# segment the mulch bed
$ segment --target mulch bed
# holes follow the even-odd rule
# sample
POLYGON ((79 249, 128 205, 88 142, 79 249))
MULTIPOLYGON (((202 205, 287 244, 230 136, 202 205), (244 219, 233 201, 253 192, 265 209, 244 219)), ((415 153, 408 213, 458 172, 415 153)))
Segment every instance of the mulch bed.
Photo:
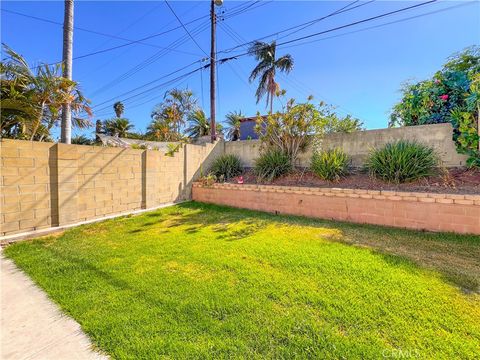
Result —
MULTIPOLYGON (((310 171, 306 170, 297 170, 292 173, 269 182, 262 182, 258 180, 251 170, 247 170, 243 175, 243 180, 245 184, 261 184, 291 186, 320 187, 331 187, 361 189, 374 190, 392 190, 412 192, 456 193, 459 194, 480 194, 480 170, 457 168, 453 168, 445 171, 438 175, 423 179, 415 182, 400 184, 388 183, 371 177, 367 174, 359 171, 353 173, 335 182, 331 182, 320 179, 310 171)), ((230 180, 231 183, 238 183, 238 177, 230 180)))

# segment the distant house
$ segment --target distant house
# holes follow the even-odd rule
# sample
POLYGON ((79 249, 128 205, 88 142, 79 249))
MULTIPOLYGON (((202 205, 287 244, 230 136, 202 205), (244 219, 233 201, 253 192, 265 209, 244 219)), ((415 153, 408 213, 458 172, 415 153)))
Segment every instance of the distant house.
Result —
MULTIPOLYGON (((238 140, 251 140, 258 139, 259 137, 257 133, 255 131, 257 116, 252 116, 254 117, 246 117, 242 119, 240 119, 240 139, 238 140)), ((261 116, 265 119, 266 119, 266 115, 261 116)))

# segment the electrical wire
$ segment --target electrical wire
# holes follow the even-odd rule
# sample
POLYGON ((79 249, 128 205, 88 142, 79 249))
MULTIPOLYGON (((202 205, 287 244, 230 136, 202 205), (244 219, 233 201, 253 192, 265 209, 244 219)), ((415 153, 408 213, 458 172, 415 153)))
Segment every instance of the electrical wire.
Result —
POLYGON ((167 0, 164 0, 166 4, 173 14, 185 31, 198 48, 209 58, 209 56, 203 49, 195 39, 184 24, 183 23, 174 10, 167 0))

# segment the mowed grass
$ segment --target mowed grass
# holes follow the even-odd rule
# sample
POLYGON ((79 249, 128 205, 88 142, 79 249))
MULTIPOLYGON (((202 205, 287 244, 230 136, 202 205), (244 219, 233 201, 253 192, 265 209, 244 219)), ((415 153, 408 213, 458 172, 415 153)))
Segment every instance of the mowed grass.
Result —
MULTIPOLYGON (((466 269, 476 269, 468 256, 479 251, 479 237, 423 233, 376 227, 280 216, 197 203, 186 203, 135 217, 126 217, 71 229, 62 235, 13 244, 4 253, 32 277, 64 311, 76 319, 98 347, 114 358, 129 359, 283 358, 368 359, 408 357, 437 359, 480 358, 480 295, 474 291, 466 292, 449 273, 450 267, 442 268, 428 261, 422 266, 422 258, 410 260, 392 254, 400 248, 407 257, 423 242, 436 252, 446 251, 466 269), (392 245, 383 248, 380 243, 392 245)), ((476 278, 474 273, 467 282, 475 284, 476 278)))

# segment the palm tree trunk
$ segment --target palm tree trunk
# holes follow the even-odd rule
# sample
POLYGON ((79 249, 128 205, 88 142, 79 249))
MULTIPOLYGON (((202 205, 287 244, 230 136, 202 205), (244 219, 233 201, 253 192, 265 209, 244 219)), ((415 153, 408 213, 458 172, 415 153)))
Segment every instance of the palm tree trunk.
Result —
MULTIPOLYGON (((64 14, 63 37, 63 55, 62 59, 63 63, 63 77, 72 80, 72 68, 73 46, 73 27, 74 5, 74 0, 64 0, 64 14)), ((70 144, 71 142, 71 107, 69 101, 63 105, 62 112, 61 141, 60 142, 70 144)))

